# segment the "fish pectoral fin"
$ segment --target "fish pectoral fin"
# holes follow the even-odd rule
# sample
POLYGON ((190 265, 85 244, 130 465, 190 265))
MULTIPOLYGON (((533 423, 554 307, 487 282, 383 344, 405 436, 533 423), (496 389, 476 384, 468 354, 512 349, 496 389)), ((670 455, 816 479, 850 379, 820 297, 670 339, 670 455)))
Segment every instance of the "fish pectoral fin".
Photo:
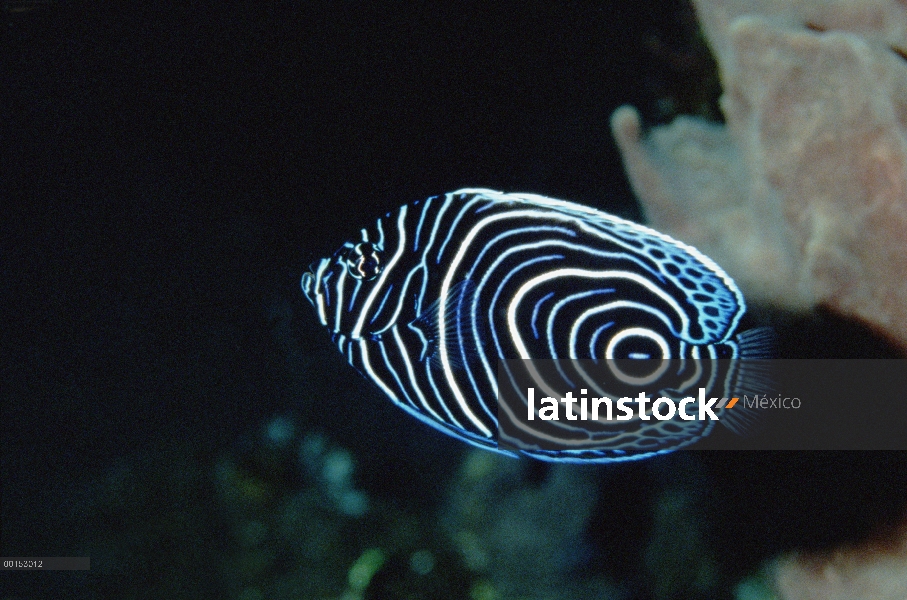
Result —
POLYGON ((477 352, 465 341, 469 338, 462 329, 470 326, 470 316, 467 312, 473 304, 476 287, 470 280, 465 279, 450 288, 443 304, 440 298, 424 309, 407 327, 418 333, 423 343, 420 361, 430 361, 434 367, 443 367, 440 350, 442 335, 445 343, 448 365, 453 368, 463 368, 465 362, 477 352), (444 332, 441 331, 442 313, 444 332))
POLYGON ((432 353, 436 350, 437 346, 436 332, 437 326, 432 323, 428 315, 423 314, 408 324, 407 327, 418 335, 422 343, 422 349, 418 361, 423 362, 429 358, 432 353))

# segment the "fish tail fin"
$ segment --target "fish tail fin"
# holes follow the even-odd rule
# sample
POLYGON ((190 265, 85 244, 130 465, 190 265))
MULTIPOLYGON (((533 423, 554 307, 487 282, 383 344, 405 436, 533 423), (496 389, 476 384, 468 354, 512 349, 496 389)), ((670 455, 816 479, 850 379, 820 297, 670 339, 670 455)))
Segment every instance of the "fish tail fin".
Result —
POLYGON ((767 359, 772 358, 776 355, 777 349, 777 334, 772 328, 767 326, 748 330, 737 335, 734 339, 739 351, 739 357, 743 359, 767 359))
POLYGON ((761 413, 748 402, 750 398, 773 392, 775 387, 768 360, 776 355, 776 333, 769 327, 761 327, 740 333, 734 339, 740 356, 732 361, 732 369, 730 391, 732 399, 737 397, 737 402, 729 409, 724 409, 720 422, 728 429, 739 436, 751 435, 760 429, 761 413))

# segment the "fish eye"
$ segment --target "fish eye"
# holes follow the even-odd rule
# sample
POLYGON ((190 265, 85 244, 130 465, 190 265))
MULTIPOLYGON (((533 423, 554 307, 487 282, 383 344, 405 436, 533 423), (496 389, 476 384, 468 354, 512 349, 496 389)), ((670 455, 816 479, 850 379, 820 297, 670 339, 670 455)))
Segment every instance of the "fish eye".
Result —
POLYGON ((381 273, 383 266, 380 261, 379 253, 376 247, 371 242, 361 242, 353 247, 349 252, 346 258, 346 264, 348 272, 355 279, 368 281, 374 279, 381 273))

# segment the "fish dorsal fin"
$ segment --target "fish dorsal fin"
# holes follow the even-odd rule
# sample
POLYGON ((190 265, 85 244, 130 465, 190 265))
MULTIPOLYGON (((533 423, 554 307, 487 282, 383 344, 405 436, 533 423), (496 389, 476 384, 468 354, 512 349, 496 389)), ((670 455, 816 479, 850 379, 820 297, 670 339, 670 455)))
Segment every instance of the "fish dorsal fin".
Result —
POLYGON ((509 194, 481 189, 464 189, 459 193, 476 193, 495 201, 521 202, 534 207, 541 206, 568 216, 588 226, 593 226, 614 243, 622 247, 627 254, 647 261, 669 287, 672 295, 683 300, 683 305, 696 326, 678 334, 688 342, 697 344, 714 343, 727 338, 737 327, 746 307, 742 293, 730 277, 711 259, 692 246, 650 228, 583 205, 533 194, 509 194))
POLYGON ((646 259, 658 272, 660 277, 669 284, 672 295, 685 301, 685 305, 694 309, 689 312, 698 326, 682 337, 693 343, 714 343, 724 339, 735 330, 746 308, 742 293, 732 279, 711 259, 694 247, 645 226, 609 215, 601 214, 585 218, 587 222, 595 223, 630 254, 646 259))
POLYGON ((466 327, 469 321, 463 311, 471 310, 477 286, 468 279, 464 279, 450 288, 442 307, 441 297, 422 310, 415 320, 408 324, 409 328, 418 332, 422 339, 423 345, 419 360, 431 362, 433 366, 440 367, 440 339, 442 334, 447 344, 448 360, 452 367, 461 368, 467 358, 475 354, 475 350, 466 341, 467 337, 460 327, 466 327), (442 309, 444 317, 444 332, 440 331, 441 315, 442 309))

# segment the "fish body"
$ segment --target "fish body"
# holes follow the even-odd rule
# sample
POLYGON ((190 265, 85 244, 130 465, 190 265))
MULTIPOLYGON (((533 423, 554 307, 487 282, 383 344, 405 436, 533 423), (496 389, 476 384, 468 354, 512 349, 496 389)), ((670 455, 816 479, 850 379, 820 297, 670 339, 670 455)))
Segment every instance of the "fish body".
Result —
MULTIPOLYGON (((733 336, 746 307, 743 296, 731 278, 714 262, 694 248, 651 229, 582 205, 532 194, 512 194, 483 189, 465 189, 409 204, 383 216, 328 258, 315 262, 302 277, 302 289, 346 360, 381 389, 400 408, 438 430, 483 448, 505 452, 497 446, 497 372, 499 359, 677 359, 734 358, 762 353, 764 336, 733 336)), ((711 424, 696 422, 679 431, 674 421, 637 421, 634 426, 603 433, 592 446, 574 451, 523 451, 539 459, 580 462, 603 462, 638 459, 682 447, 707 434, 711 424)))

